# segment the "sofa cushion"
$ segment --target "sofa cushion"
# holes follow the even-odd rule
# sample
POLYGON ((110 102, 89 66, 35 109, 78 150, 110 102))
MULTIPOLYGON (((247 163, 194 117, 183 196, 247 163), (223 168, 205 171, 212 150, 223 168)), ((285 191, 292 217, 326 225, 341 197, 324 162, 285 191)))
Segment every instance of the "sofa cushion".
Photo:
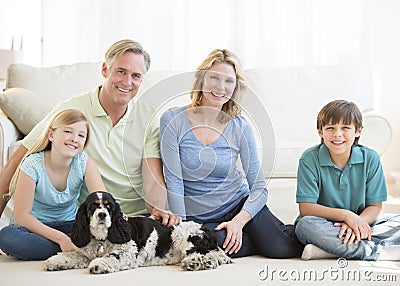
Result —
POLYGON ((70 65, 63 65, 51 67, 34 67, 23 64, 14 64, 8 67, 6 89, 17 87, 24 88, 36 93, 46 100, 50 105, 54 106, 59 102, 71 97, 93 89, 97 86, 102 83, 101 64, 100 62, 98 63, 78 63, 70 65))
MULTIPOLYGON (((241 102, 243 113, 254 127, 256 138, 264 172, 266 176, 292 178, 296 177, 298 159, 305 149, 320 142, 316 129, 316 116, 323 105, 334 99, 346 99, 357 103, 364 114, 377 109, 372 83, 372 75, 368 66, 362 65, 348 66, 303 67, 289 68, 265 69, 254 68, 245 70, 245 76, 248 81, 249 88, 242 98, 241 102)), ((20 64, 11 65, 8 70, 7 88, 18 87, 26 88, 45 98, 47 103, 52 105, 67 98, 92 89, 102 81, 100 70, 101 63, 79 63, 72 65, 38 68, 20 64)), ((194 72, 150 71, 144 78, 137 96, 155 108, 160 116, 167 108, 174 106, 181 106, 190 103, 189 93, 193 82, 194 72)), ((382 119, 378 125, 366 120, 361 143, 375 148, 382 153, 390 141, 390 126, 382 119), (375 135, 377 131, 385 137, 384 141, 375 135)))
POLYGON ((296 177, 298 160, 303 151, 307 148, 320 142, 316 127, 316 117, 321 108, 327 103, 336 99, 345 99, 357 103, 362 113, 375 109, 371 73, 368 66, 361 65, 347 66, 322 66, 268 69, 255 68, 246 70, 245 75, 248 81, 249 88, 242 98, 243 112, 253 119, 260 135, 260 143, 264 151, 263 160, 263 167, 267 174, 272 167, 272 177, 296 177), (268 148, 273 153, 275 158, 266 157, 268 148))
MULTIPOLYGON (((335 99, 345 99, 356 103, 364 114, 376 109, 372 83, 372 77, 369 67, 364 65, 347 65, 345 66, 322 66, 268 69, 254 68, 245 70, 245 76, 248 82, 248 88, 240 101, 242 108, 242 114, 247 118, 254 129, 265 177, 296 178, 298 161, 304 150, 320 142, 316 127, 316 118, 319 111, 326 103, 335 99)), ((153 71, 146 75, 141 87, 140 98, 158 110, 158 116, 168 108, 174 106, 181 106, 190 103, 189 95, 195 72, 176 73, 164 71, 153 71)), ((383 152, 390 141, 390 126, 378 118, 370 118, 365 123, 365 128, 361 143, 373 148, 377 147, 379 153, 383 152), (371 143, 371 135, 377 132, 386 139, 371 143), (384 127, 376 128, 377 124, 384 127)))
POLYGON ((29 90, 22 88, 10 88, 5 91, 0 93, 0 107, 2 110, 16 126, 24 135, 28 134, 35 125, 50 111, 51 107, 45 100, 44 98, 29 90))

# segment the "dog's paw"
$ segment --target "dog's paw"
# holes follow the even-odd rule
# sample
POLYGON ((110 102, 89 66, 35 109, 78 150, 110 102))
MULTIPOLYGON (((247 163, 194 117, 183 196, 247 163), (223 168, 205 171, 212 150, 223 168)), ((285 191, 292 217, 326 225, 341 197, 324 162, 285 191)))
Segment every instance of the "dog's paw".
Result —
POLYGON ((49 258, 45 261, 43 263, 43 269, 47 271, 54 271, 70 269, 82 269, 87 267, 89 263, 89 261, 87 257, 80 255, 76 252, 61 252, 49 258))
POLYGON ((191 271, 195 271, 202 270, 203 267, 202 263, 201 254, 194 253, 184 258, 181 262, 181 268, 185 270, 191 271))
POLYGON ((91 274, 105 274, 115 272, 119 270, 114 269, 114 268, 110 260, 109 259, 101 258, 96 258, 89 264, 88 269, 91 274))
POLYGON ((224 264, 228 264, 232 263, 232 259, 220 248, 218 246, 218 250, 214 250, 210 252, 207 254, 206 255, 214 256, 217 260, 219 265, 224 264))
POLYGON ((217 260, 213 257, 197 253, 193 253, 186 257, 181 261, 181 268, 185 270, 192 271, 215 269, 218 265, 218 260, 217 260))
POLYGON ((45 261, 43 263, 43 269, 46 271, 55 271, 69 269, 69 260, 65 256, 61 254, 57 254, 49 258, 45 261))
POLYGON ((181 262, 181 268, 185 270, 194 271, 214 269, 218 267, 218 265, 232 263, 231 257, 227 256, 224 251, 220 249, 214 250, 205 254, 193 253, 185 257, 181 262))

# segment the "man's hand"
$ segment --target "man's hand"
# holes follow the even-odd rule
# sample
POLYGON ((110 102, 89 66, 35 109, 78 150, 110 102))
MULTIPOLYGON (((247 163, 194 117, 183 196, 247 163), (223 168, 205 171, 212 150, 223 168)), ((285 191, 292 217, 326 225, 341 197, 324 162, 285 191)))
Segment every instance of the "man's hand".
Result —
POLYGON ((173 225, 178 225, 182 220, 180 216, 175 215, 170 212, 165 211, 154 208, 153 208, 151 213, 150 218, 161 221, 163 225, 170 227, 175 226, 173 225))
POLYGON ((143 184, 143 188, 145 195, 145 202, 147 210, 151 213, 150 218, 161 221, 163 225, 170 227, 176 225, 180 223, 182 219, 178 216, 166 211, 162 210, 166 205, 167 197, 167 192, 163 175, 162 168, 162 161, 158 158, 148 158, 143 160, 142 169, 143 184))

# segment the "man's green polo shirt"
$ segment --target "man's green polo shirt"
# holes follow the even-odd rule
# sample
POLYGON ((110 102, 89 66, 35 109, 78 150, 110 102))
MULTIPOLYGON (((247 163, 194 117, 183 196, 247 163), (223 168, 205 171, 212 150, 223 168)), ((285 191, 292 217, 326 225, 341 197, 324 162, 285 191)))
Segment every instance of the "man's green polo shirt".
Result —
POLYGON ((385 179, 381 164, 379 155, 373 150, 361 145, 353 146, 349 160, 344 169, 341 169, 334 165, 331 159, 329 151, 325 144, 321 144, 307 149, 302 155, 299 161, 297 183, 297 187, 296 202, 308 202, 315 203, 329 207, 349 210, 359 215, 365 209, 367 205, 381 202, 387 200, 387 192, 385 179))
MULTIPOLYGON (((90 128, 90 138, 86 151, 95 162, 101 174, 107 190, 116 198, 125 214, 130 215, 143 214, 147 212, 142 195, 142 158, 160 158, 159 145, 159 121, 153 117, 155 112, 153 108, 135 99, 131 100, 126 113, 114 127, 112 122, 101 106, 98 97, 99 87, 93 91, 77 96, 60 103, 25 137, 22 143, 28 150, 36 142, 51 116, 61 110, 72 108, 81 110, 88 117, 90 128)), ((84 186, 80 201, 82 202, 87 195, 87 191, 84 186)))

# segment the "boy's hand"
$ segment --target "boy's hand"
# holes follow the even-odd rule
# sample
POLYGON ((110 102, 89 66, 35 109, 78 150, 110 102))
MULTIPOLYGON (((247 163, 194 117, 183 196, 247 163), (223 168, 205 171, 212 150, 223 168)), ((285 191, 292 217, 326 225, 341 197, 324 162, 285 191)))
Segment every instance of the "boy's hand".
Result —
POLYGON ((341 229, 338 235, 339 239, 345 235, 343 242, 345 244, 351 245, 353 243, 358 244, 362 239, 366 239, 371 240, 371 229, 368 223, 362 218, 350 211, 346 213, 346 217, 344 222, 338 222, 333 225, 336 226, 340 226, 341 229))

